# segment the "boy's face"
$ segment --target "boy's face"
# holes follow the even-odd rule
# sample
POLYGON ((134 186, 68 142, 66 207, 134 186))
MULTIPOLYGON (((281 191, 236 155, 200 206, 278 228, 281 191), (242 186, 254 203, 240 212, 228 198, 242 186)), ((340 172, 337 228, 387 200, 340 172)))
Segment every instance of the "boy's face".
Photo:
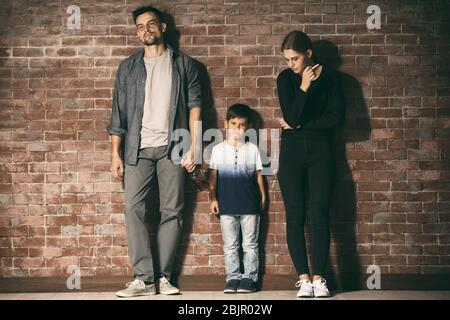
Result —
POLYGON ((227 129, 227 138, 233 141, 236 141, 240 139, 243 139, 244 134, 248 127, 248 123, 247 119, 243 118, 239 118, 235 117, 236 118, 232 118, 229 120, 225 120, 224 125, 225 129, 227 129))

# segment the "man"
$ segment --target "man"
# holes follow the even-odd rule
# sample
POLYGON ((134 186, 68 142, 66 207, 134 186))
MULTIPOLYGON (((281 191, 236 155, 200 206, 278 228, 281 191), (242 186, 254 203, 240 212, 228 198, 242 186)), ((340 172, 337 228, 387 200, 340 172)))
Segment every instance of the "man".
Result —
POLYGON ((195 168, 193 147, 196 142, 194 138, 195 122, 200 120, 201 90, 196 67, 193 59, 184 54, 173 49, 165 43, 164 34, 167 29, 162 12, 150 5, 134 10, 132 14, 137 30, 137 36, 144 48, 127 58, 121 63, 117 71, 110 124, 107 129, 112 138, 112 161, 111 170, 114 178, 124 180, 125 190, 125 209, 128 239, 128 248, 135 280, 127 284, 125 289, 115 293, 120 297, 131 297, 144 295, 165 294, 178 294, 180 290, 170 283, 171 272, 182 227, 182 213, 184 202, 183 184, 185 171, 192 172, 195 168), (157 237, 159 254, 160 278, 155 280, 149 235, 145 223, 145 204, 151 183, 156 176, 159 184, 161 217, 157 237), (172 161, 171 154, 176 138, 173 131, 177 129, 189 129, 192 137, 190 150, 185 153, 181 165, 172 161), (125 150, 122 159, 120 148, 123 138, 125 150))

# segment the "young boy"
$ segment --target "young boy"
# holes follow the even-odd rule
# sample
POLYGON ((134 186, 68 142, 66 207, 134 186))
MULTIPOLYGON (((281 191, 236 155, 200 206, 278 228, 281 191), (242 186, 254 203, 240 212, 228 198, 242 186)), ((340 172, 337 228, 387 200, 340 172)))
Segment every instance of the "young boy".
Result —
POLYGON ((224 126, 227 132, 225 141, 213 147, 210 162, 210 187, 211 209, 212 213, 220 215, 220 222, 224 245, 224 256, 227 275, 224 293, 246 293, 256 291, 256 285, 258 278, 259 259, 258 254, 259 214, 264 208, 265 200, 265 193, 262 175, 261 176, 262 162, 258 147, 250 142, 245 142, 244 134, 251 124, 252 110, 247 105, 235 104, 228 109, 224 126), (240 261, 239 257, 240 241, 240 230, 242 234, 242 239, 244 274, 240 273, 240 261))

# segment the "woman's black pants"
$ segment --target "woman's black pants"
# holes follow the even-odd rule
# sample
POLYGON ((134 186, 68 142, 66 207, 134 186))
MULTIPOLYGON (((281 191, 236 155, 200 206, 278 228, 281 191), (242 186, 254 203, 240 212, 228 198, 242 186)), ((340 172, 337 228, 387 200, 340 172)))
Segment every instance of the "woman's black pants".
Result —
POLYGON ((290 254, 294 265, 298 274, 309 274, 308 259, 306 247, 304 229, 306 217, 306 200, 308 203, 310 212, 311 240, 313 274, 323 276, 325 272, 329 253, 330 239, 329 216, 335 172, 335 164, 334 155, 332 151, 330 139, 316 139, 294 133, 282 136, 279 164, 278 178, 286 212, 287 241, 290 254))

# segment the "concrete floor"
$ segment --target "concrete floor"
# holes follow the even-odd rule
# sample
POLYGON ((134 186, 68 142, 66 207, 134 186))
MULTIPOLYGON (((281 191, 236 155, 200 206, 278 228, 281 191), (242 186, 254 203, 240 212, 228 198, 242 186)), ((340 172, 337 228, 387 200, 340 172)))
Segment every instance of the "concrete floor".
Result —
MULTIPOLYGON (((248 294, 224 294, 220 291, 184 291, 181 295, 170 296, 158 295, 149 297, 123 298, 119 298, 115 296, 114 292, 77 292, 55 293, 4 293, 0 294, 0 300, 129 300, 133 299, 142 300, 235 300, 303 300, 296 297, 296 291, 264 291, 248 294)), ((327 298, 327 300, 450 300, 450 291, 410 291, 378 290, 364 290, 358 291, 339 293, 335 293, 331 298, 327 298)))

